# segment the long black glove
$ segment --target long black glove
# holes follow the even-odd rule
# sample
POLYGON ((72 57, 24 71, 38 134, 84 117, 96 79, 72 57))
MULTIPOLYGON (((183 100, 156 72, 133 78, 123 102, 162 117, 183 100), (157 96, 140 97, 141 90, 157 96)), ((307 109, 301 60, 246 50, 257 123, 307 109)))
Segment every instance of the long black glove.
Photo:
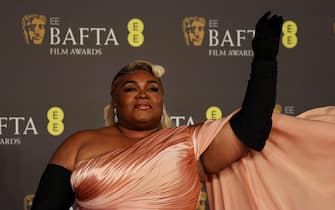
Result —
POLYGON ((47 167, 42 176, 36 193, 33 201, 32 210, 67 210, 71 207, 74 202, 75 197, 70 182, 71 171, 61 166, 54 164, 48 164, 47 167))
POLYGON ((271 130, 272 124, 271 116, 272 115, 276 97, 277 71, 277 62, 276 57, 278 53, 281 32, 283 21, 283 17, 275 15, 268 19, 270 12, 267 12, 264 16, 260 18, 256 25, 255 37, 252 42, 252 46, 254 53, 252 64, 251 74, 246 93, 241 110, 230 119, 230 124, 236 136, 245 144, 249 147, 255 150, 260 151, 264 148, 266 140, 271 130))

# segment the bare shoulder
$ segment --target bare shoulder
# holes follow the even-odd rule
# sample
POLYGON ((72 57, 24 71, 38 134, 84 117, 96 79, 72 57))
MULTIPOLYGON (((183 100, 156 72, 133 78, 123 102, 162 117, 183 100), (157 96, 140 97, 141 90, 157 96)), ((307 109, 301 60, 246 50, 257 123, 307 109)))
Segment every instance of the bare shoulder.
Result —
POLYGON ((49 162, 55 164, 60 165, 72 171, 74 170, 77 155, 81 147, 87 143, 90 139, 95 138, 98 134, 99 136, 99 131, 97 130, 83 130, 75 133, 71 135, 63 141, 63 142, 57 149, 51 158, 49 162))
POLYGON ((96 156, 98 156, 104 153, 109 152, 123 145, 128 142, 123 138, 121 137, 119 132, 116 128, 111 126, 112 127, 106 127, 94 130, 86 141, 82 142, 80 148, 79 148, 76 156, 75 163, 78 163, 82 161, 87 160, 96 156))

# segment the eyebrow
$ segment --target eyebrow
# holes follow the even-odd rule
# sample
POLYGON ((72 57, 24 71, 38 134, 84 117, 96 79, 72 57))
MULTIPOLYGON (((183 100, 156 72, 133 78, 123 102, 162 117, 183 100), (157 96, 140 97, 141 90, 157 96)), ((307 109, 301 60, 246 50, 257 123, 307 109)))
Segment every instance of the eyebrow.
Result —
MULTIPOLYGON (((129 80, 125 81, 122 85, 122 86, 126 86, 125 85, 130 83, 131 84, 136 84, 138 83, 134 80, 129 80)), ((152 83, 156 84, 160 84, 155 80, 150 80, 145 83, 149 84, 152 83)))

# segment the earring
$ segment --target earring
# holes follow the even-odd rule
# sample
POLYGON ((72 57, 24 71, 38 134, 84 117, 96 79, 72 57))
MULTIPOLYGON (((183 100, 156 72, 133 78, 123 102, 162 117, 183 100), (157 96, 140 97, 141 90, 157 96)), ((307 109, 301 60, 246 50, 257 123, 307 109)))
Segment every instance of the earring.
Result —
POLYGON ((113 110, 114 120, 115 123, 119 122, 118 121, 117 110, 114 106, 113 110))

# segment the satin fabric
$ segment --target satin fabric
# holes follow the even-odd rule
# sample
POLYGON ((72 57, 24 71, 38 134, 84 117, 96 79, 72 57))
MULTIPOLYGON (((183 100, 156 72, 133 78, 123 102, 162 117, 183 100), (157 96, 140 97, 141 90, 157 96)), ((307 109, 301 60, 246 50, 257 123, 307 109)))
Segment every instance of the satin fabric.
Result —
POLYGON ((293 117, 277 114, 273 114, 273 127, 271 133, 264 149, 262 152, 251 152, 239 161, 234 163, 229 167, 225 169, 218 174, 208 176, 206 183, 210 206, 211 210, 280 210, 331 210, 335 209, 335 107, 325 107, 305 112, 297 117, 293 117))
MULTIPOLYGON (((335 203, 335 107, 328 107, 307 112, 296 118, 279 114, 273 114, 273 127, 265 148, 262 152, 250 152, 243 158, 215 175, 207 175, 206 184, 209 200, 210 208, 214 210, 283 209, 334 209, 335 203)), ((195 209, 201 186, 198 174, 197 161, 219 131, 229 121, 229 117, 220 120, 208 121, 194 129, 186 126, 170 129, 163 129, 129 146, 118 149, 78 163, 72 174, 71 181, 73 189, 76 194, 76 202, 79 210, 136 209, 195 209)))
MULTIPOLYGON (((201 139, 201 141, 195 142, 191 135, 201 128, 191 129, 190 127, 183 126, 177 128, 167 129, 163 129, 141 140, 130 146, 120 148, 114 151, 105 153, 93 158, 79 162, 72 174, 71 179, 71 183, 76 195, 76 202, 78 209, 83 210, 92 209, 90 210, 133 209, 195 209, 198 201, 201 185, 198 173, 197 160, 202 152, 205 150, 210 140, 201 139)), ((212 128, 218 132, 222 126, 217 125, 212 128)), ((216 135, 214 131, 207 137, 212 138, 216 135)), ((207 122, 201 127, 206 128, 211 122, 207 122)), ((224 124, 226 121, 219 121, 215 124, 224 124)))

